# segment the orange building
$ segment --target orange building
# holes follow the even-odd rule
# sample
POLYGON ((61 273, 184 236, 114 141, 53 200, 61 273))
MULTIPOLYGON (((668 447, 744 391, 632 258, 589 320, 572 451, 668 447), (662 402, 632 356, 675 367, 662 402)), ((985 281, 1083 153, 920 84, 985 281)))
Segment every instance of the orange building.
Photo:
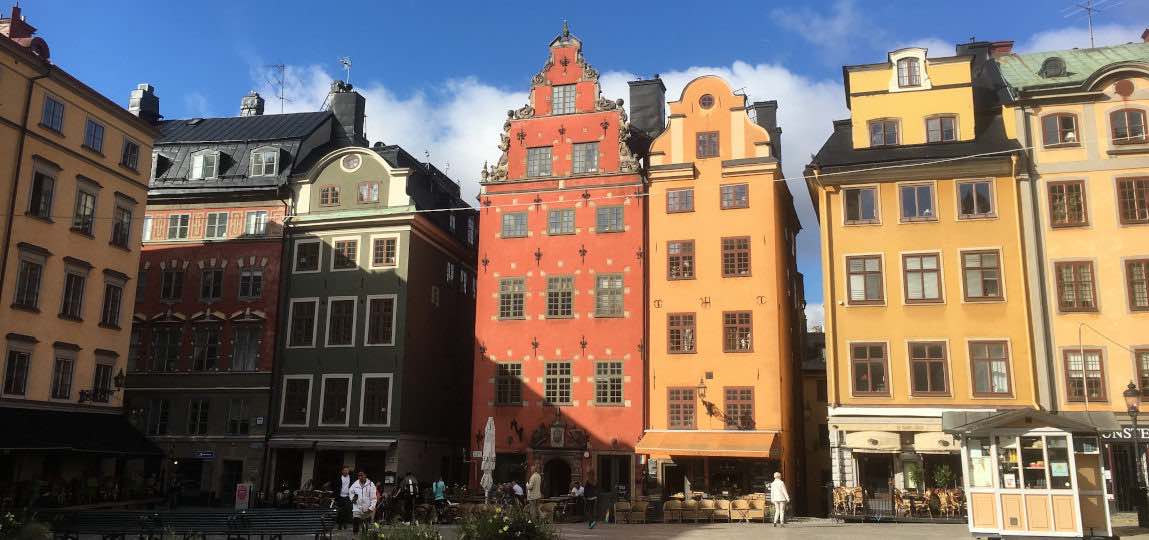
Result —
POLYGON ((800 444, 797 354, 794 347, 802 303, 795 263, 795 237, 800 227, 790 193, 782 177, 775 101, 748 104, 720 78, 705 75, 687 84, 679 101, 671 102, 667 129, 653 141, 650 158, 648 239, 649 323, 648 425, 637 451, 649 456, 648 471, 655 472, 662 487, 670 494, 689 490, 736 494, 762 491, 777 470, 783 472, 793 491, 803 475, 797 467, 800 444))

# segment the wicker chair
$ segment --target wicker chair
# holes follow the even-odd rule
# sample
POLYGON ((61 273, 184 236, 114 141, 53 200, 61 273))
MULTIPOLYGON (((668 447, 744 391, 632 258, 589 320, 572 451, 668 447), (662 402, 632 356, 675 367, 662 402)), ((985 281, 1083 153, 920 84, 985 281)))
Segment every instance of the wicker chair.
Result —
POLYGON ((916 500, 914 504, 916 513, 923 514, 923 513, 931 518, 933 517, 933 512, 931 502, 934 494, 932 490, 926 489, 922 491, 921 500, 916 500))
POLYGON ((666 501, 663 505, 663 521, 668 523, 671 522, 682 522, 683 518, 682 501, 673 499, 666 501))
POLYGON ((539 506, 539 513, 541 518, 545 521, 552 521, 553 523, 556 504, 557 503, 550 502, 544 503, 539 506))
POLYGON ((858 486, 850 490, 849 505, 851 514, 865 513, 865 493, 862 487, 858 486))
POLYGON ((732 520, 731 502, 723 499, 716 501, 714 510, 713 511, 713 519, 718 521, 729 522, 732 520))
POLYGON ((682 511, 682 521, 690 520, 696 522, 699 520, 701 513, 699 509, 700 505, 699 501, 693 500, 688 500, 683 502, 682 511))
POLYGON ((629 517, 631 510, 631 504, 627 501, 618 501, 613 506, 614 519, 616 523, 625 523, 629 522, 629 517))
POLYGON ((731 521, 740 521, 749 522, 750 517, 750 502, 744 499, 737 499, 731 502, 731 521))
POLYGON ((908 517, 912 513, 913 509, 910 500, 905 498, 903 490, 895 489, 893 498, 895 510, 895 515, 908 517))
POLYGON ((647 510, 649 506, 649 502, 644 500, 633 501, 631 505, 630 511, 627 517, 627 523, 647 523, 647 510))
POLYGON ((749 520, 760 520, 764 522, 766 521, 768 503, 765 498, 749 498, 750 509, 747 516, 749 520))
POLYGON ((703 520, 710 522, 712 522, 716 508, 716 502, 712 499, 705 499, 700 501, 698 515, 696 521, 703 520))

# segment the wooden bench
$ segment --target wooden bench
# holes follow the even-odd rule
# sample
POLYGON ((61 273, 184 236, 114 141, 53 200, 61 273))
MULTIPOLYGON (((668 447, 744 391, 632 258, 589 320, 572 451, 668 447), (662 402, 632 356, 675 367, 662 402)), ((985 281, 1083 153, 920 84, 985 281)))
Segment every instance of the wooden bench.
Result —
POLYGON ((81 535, 97 535, 103 540, 126 540, 130 537, 141 539, 158 539, 168 534, 185 540, 205 539, 210 536, 222 536, 230 540, 249 540, 253 537, 274 540, 282 540, 285 535, 310 535, 317 540, 330 540, 335 522, 335 511, 312 509, 256 509, 243 511, 173 512, 101 511, 42 513, 39 518, 49 523, 57 540, 79 540, 81 535))
POLYGON ((269 509, 255 509, 231 513, 231 530, 228 534, 229 540, 238 538, 249 539, 254 536, 263 539, 282 540, 285 535, 310 535, 317 540, 331 540, 336 518, 336 511, 325 509, 297 509, 291 510, 269 509))

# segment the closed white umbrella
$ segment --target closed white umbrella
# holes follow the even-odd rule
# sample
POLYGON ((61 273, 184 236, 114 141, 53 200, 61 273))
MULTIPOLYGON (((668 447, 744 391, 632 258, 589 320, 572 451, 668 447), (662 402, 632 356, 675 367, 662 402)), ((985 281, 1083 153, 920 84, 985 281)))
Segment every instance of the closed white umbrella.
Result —
POLYGON ((495 468, 496 463, 495 442, 495 423, 493 417, 488 417, 484 433, 484 440, 482 454, 481 469, 483 473, 480 484, 484 491, 485 502, 489 494, 494 483, 492 474, 495 468))

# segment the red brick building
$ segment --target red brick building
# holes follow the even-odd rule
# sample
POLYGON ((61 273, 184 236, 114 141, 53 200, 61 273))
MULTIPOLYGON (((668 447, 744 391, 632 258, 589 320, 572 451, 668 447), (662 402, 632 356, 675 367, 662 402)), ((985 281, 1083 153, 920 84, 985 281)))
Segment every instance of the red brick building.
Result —
MULTIPOLYGON (((644 353, 644 277, 643 230, 645 202, 640 158, 627 142, 644 134, 631 128, 621 102, 600 97, 598 74, 582 57, 581 42, 565 28, 550 44, 550 59, 532 81, 529 104, 508 114, 500 144, 501 160, 483 171, 481 188, 475 379, 472 413, 472 451, 481 450, 487 417, 495 418, 497 459, 495 482, 526 478, 531 464, 540 465, 544 494, 564 493, 590 473, 604 490, 620 485, 634 491, 641 468, 632 449, 643 431, 644 353)), ((474 459, 473 483, 479 481, 478 459, 474 459)))

